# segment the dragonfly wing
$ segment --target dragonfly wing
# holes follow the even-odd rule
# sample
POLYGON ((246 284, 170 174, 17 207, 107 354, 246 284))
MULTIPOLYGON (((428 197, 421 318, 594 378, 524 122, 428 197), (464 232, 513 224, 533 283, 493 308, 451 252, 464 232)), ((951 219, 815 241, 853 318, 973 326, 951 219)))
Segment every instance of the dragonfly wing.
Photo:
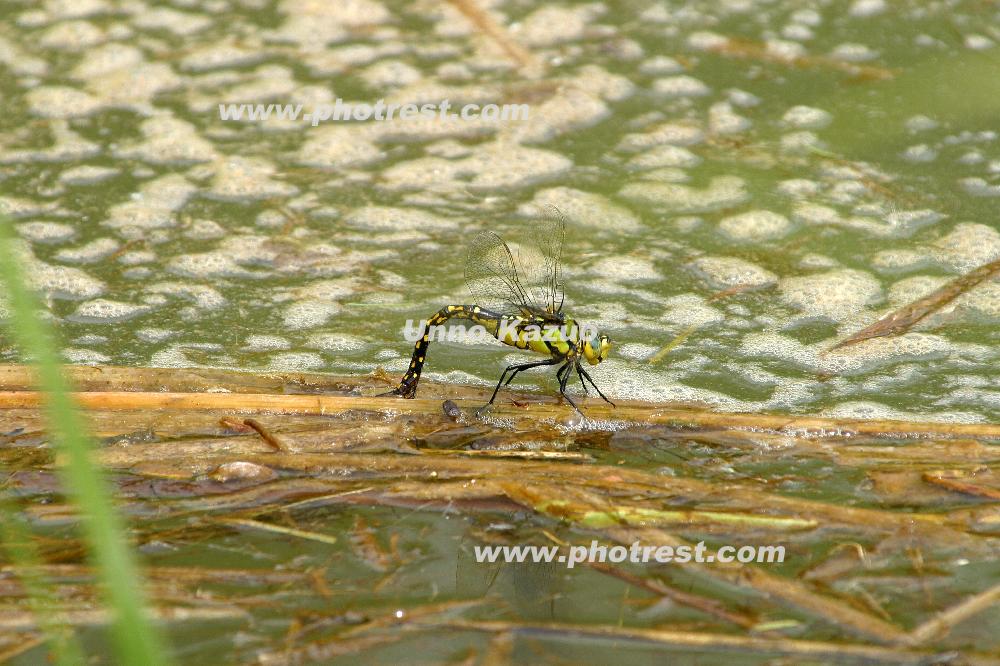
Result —
POLYGON ((480 306, 504 313, 534 315, 545 313, 559 315, 563 306, 564 296, 561 267, 563 245, 565 234, 565 217, 554 207, 549 207, 546 217, 535 224, 530 244, 510 246, 494 232, 488 231, 477 236, 470 245, 465 271, 466 283, 480 306))
POLYGON ((528 279, 536 293, 535 302, 551 313, 557 313, 561 311, 564 301, 564 290, 562 274, 562 254, 565 237, 566 217, 556 206, 548 205, 546 209, 546 215, 535 227, 535 242, 542 259, 528 279))
POLYGON ((521 280, 513 252, 503 239, 490 230, 478 235, 470 244, 465 269, 465 277, 467 285, 477 304, 487 309, 506 314, 520 313, 531 306, 531 299, 521 280))

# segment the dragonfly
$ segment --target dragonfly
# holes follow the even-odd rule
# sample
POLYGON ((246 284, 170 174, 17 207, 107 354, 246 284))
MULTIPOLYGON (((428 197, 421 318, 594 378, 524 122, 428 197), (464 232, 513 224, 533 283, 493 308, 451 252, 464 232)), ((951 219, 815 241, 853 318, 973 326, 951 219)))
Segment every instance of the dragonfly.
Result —
POLYGON ((582 326, 563 311, 565 298, 562 274, 562 255, 566 231, 566 217, 553 206, 534 228, 534 245, 512 247, 493 231, 483 231, 470 243, 463 275, 474 300, 471 304, 446 305, 425 321, 414 348, 409 367, 396 388, 385 394, 414 399, 434 329, 452 320, 467 320, 483 327, 485 331, 506 345, 544 355, 546 359, 508 365, 500 377, 489 401, 479 412, 492 406, 501 388, 509 385, 519 373, 537 367, 560 366, 556 373, 560 395, 578 412, 583 413, 566 391, 571 374, 575 371, 586 394, 588 381, 604 401, 615 406, 601 391, 582 364, 598 365, 608 357, 612 344, 609 337, 591 326, 582 326))

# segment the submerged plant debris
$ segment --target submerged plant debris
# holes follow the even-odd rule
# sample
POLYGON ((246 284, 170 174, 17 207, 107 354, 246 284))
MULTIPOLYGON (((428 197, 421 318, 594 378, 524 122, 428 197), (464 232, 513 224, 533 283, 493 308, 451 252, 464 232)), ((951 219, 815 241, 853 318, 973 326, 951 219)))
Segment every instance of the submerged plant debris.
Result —
MULTIPOLYGON (((223 371, 80 367, 71 372, 92 428, 103 442, 95 457, 111 472, 120 507, 130 517, 132 541, 144 554, 154 608, 182 653, 196 643, 198 657, 273 664, 387 658, 420 649, 437 661, 457 663, 486 650, 539 658, 578 651, 582 638, 636 661, 649 649, 855 663, 909 663, 962 657, 961 663, 998 663, 996 633, 980 630, 997 617, 996 558, 1000 537, 999 482, 991 471, 1000 457, 1000 425, 828 420, 720 413, 691 405, 623 403, 616 418, 566 425, 573 411, 545 396, 523 395, 502 402, 487 419, 473 416, 487 390, 429 383, 421 400, 364 397, 392 380, 295 374, 250 375, 223 371), (783 545, 783 563, 580 563, 477 563, 476 546, 615 545, 783 545), (582 602, 569 579, 585 579, 593 614, 583 624, 574 608, 582 602)), ((106 622, 72 528, 78 518, 54 481, 52 458, 26 367, 0 366, 0 432, 8 485, 38 531, 46 575, 57 582, 59 617, 85 632, 106 622)), ((40 649, 34 624, 9 566, 0 581, 6 590, 0 616, 10 656, 40 649)))

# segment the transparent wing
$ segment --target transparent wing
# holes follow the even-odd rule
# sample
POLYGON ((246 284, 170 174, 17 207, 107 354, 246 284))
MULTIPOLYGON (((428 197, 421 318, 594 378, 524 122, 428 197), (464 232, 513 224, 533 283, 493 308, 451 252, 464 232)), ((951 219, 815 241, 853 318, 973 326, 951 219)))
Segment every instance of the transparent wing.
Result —
POLYGON ((564 289, 562 275, 562 255, 565 236, 566 219, 563 213, 550 204, 546 209, 546 217, 536 223, 534 227, 534 244, 542 260, 535 262, 525 262, 526 270, 525 281, 531 285, 533 303, 552 314, 561 312, 564 302, 564 289))
POLYGON ((475 238, 470 246, 465 271, 466 282, 477 303, 482 307, 506 314, 527 313, 531 312, 557 314, 561 312, 564 296, 561 272, 561 257, 565 231, 565 217, 552 206, 544 219, 535 224, 531 244, 510 246, 494 232, 484 232, 475 238))
POLYGON ((477 236, 470 245, 465 268, 465 277, 467 285, 477 305, 504 314, 513 314, 522 312, 531 305, 528 293, 522 284, 513 253, 505 241, 492 231, 486 231, 477 236))

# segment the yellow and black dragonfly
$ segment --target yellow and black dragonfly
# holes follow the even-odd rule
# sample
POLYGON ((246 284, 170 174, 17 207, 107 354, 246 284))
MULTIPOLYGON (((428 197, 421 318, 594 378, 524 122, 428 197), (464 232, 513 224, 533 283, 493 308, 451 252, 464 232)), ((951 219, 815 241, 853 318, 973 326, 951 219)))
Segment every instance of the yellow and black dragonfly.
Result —
POLYGON ((596 385, 581 363, 584 358, 590 365, 597 365, 609 355, 611 340, 592 327, 583 326, 563 313, 564 296, 561 259, 566 230, 565 217, 554 207, 535 227, 534 246, 516 246, 516 252, 496 233, 487 230, 476 237, 470 245, 465 268, 465 280, 474 298, 473 304, 446 305, 425 322, 417 339, 409 367, 396 389, 386 394, 414 398, 430 341, 442 338, 445 323, 454 320, 471 321, 505 344, 546 355, 545 360, 510 365, 504 370, 488 403, 482 409, 492 405, 501 387, 509 385, 520 372, 536 367, 561 365, 556 374, 561 395, 579 412, 578 407, 565 391, 571 374, 575 369, 586 394, 588 380, 603 400, 614 406, 596 385))

